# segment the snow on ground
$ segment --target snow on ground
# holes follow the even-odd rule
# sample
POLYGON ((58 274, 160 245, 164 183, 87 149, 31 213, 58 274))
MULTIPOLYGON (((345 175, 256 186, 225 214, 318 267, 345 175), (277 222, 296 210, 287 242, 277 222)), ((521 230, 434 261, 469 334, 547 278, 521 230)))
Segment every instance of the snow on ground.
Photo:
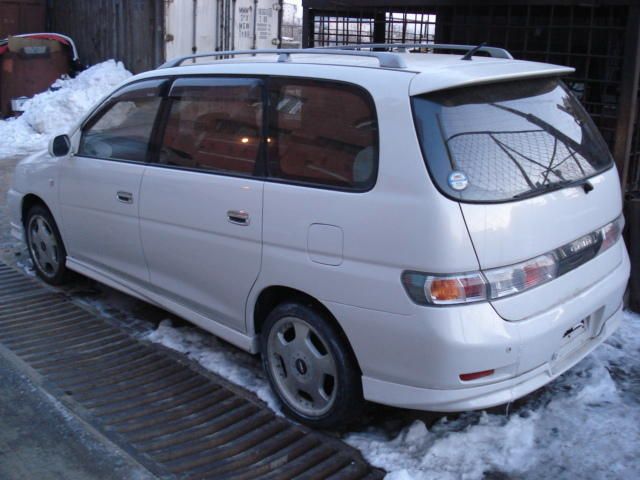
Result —
POLYGON ((59 133, 66 133, 102 98, 109 93, 119 84, 131 76, 121 62, 110 60, 94 66, 80 73, 74 78, 60 79, 55 82, 48 91, 36 95, 25 103, 25 112, 19 117, 0 121, 0 158, 26 154, 47 148, 49 139, 59 133))
MULTIPOLYGON (((367 461, 388 471, 387 480, 513 478, 524 479, 625 478, 640 478, 640 335, 640 316, 627 312, 622 326, 612 337, 576 366, 547 386, 506 409, 495 409, 490 412, 472 412, 442 417, 427 427, 422 413, 388 409, 384 415, 361 426, 362 430, 347 434, 343 440, 362 451, 367 461)), ((167 319, 154 331, 147 335, 148 339, 184 353, 208 369, 255 393, 279 413, 279 409, 257 359, 194 327, 173 327, 167 319)))
POLYGON ((433 479, 482 478, 486 473, 497 472, 524 479, 621 478, 640 478, 640 346, 640 316, 626 313, 624 324, 616 334, 575 367, 536 394, 531 395, 511 409, 510 414, 467 413, 449 421, 445 416, 429 429, 418 419, 390 440, 379 426, 347 437, 347 442, 360 449, 368 460, 390 472, 388 479, 433 479))

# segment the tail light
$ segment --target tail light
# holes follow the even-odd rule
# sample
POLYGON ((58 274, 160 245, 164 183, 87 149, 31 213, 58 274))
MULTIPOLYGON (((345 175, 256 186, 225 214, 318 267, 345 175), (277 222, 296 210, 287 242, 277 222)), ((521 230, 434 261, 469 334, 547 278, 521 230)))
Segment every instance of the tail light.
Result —
POLYGON ((422 305, 446 305, 470 303, 497 299, 520 293, 548 282, 590 260, 596 253, 592 252, 590 256, 585 256, 582 263, 573 263, 567 270, 565 262, 561 271, 559 267, 560 259, 564 258, 568 249, 573 252, 577 249, 590 247, 594 243, 583 241, 586 237, 599 238, 601 242, 596 254, 604 252, 619 240, 624 226, 624 218, 620 217, 589 235, 561 247, 548 253, 514 265, 475 272, 450 275, 429 274, 412 271, 402 273, 402 282, 408 294, 413 301, 422 305))
POLYGON ((489 298, 495 299, 519 293, 547 282, 557 277, 557 263, 555 257, 551 254, 546 254, 518 264, 502 268, 493 269, 484 271, 489 287, 489 298))
POLYGON ((600 248, 598 253, 601 253, 609 248, 617 242, 621 236, 625 224, 623 215, 621 215, 614 221, 608 224, 601 229, 602 241, 600 248))

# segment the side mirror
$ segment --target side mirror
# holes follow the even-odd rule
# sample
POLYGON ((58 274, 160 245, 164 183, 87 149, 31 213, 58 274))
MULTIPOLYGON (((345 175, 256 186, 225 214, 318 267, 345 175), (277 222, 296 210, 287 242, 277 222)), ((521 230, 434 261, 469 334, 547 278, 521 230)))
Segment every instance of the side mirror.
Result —
POLYGON ((69 154, 71 150, 71 142, 67 134, 59 135, 53 138, 50 143, 49 148, 49 152, 51 156, 56 157, 61 157, 65 156, 69 154))

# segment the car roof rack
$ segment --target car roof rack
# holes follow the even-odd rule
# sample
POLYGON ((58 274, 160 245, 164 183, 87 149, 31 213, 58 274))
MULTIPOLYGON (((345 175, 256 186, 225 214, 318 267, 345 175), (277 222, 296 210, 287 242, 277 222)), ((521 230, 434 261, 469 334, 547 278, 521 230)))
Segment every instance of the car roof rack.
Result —
POLYGON ((494 58, 513 59, 513 56, 505 49, 497 47, 487 46, 483 44, 479 45, 445 44, 419 43, 367 43, 363 44, 358 44, 324 47, 319 47, 319 49, 349 50, 372 49, 381 49, 398 50, 398 53, 407 53, 409 49, 414 49, 419 48, 433 50, 451 50, 462 51, 468 54, 469 53, 483 52, 494 58))
POLYGON ((389 68, 402 69, 407 68, 405 61, 401 56, 391 52, 365 51, 352 51, 345 49, 306 48, 308 49, 267 49, 245 50, 219 51, 183 56, 170 60, 163 64, 157 68, 168 68, 177 67, 187 60, 195 60, 199 58, 214 57, 225 57, 239 55, 250 55, 273 54, 278 55, 277 61, 281 63, 290 61, 292 55, 308 54, 348 56, 377 58, 381 68, 389 68))
MULTIPOLYGON (((216 57, 227 57, 239 55, 254 55, 269 54, 278 55, 277 61, 282 63, 291 61, 291 55, 309 54, 366 57, 377 59, 380 67, 384 68, 403 69, 407 68, 405 59, 397 53, 407 53, 407 49, 452 50, 463 51, 468 54, 479 52, 484 52, 495 58, 514 59, 507 50, 498 47, 449 44, 409 43, 370 43, 368 44, 360 44, 300 49, 266 49, 244 50, 218 51, 183 56, 167 61, 159 67, 159 69, 177 67, 187 60, 195 60, 199 58, 216 57), (379 49, 399 50, 398 52, 384 51, 379 49)), ((464 59, 470 59, 465 55, 464 59)))

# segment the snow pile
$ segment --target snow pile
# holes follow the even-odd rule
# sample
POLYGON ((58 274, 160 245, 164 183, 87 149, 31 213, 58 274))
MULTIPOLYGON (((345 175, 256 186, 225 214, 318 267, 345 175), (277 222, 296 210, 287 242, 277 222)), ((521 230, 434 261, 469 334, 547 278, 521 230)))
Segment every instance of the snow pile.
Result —
POLYGON ((126 70, 121 62, 110 60, 94 66, 80 73, 77 77, 57 80, 48 91, 38 94, 24 104, 25 112, 19 117, 0 121, 0 158, 25 154, 47 148, 49 139, 59 133, 66 133, 101 99, 132 74, 126 70))
POLYGON ((360 450, 371 463, 388 470, 388 480, 423 479, 463 479, 502 478, 501 474, 523 479, 569 478, 640 478, 640 459, 637 454, 640 449, 640 316, 626 312, 623 326, 609 340, 576 366, 546 387, 524 399, 520 405, 512 406, 510 414, 467 413, 438 420, 428 429, 421 420, 416 420, 393 437, 383 424, 347 436, 346 441, 360 450))
POLYGON ((387 441, 382 438, 371 440, 368 434, 354 434, 349 437, 348 442, 361 450, 372 463, 387 467, 390 472, 387 478, 391 480, 423 478, 436 479, 482 478, 487 470, 493 466, 515 473, 523 473, 533 465, 535 456, 530 455, 536 438, 533 421, 515 416, 509 419, 483 413, 479 416, 474 414, 475 424, 460 432, 455 431, 464 426, 468 420, 449 422, 445 419, 429 432, 423 422, 418 420, 404 430, 393 440, 387 441))
MULTIPOLYGON (((511 406, 507 415, 506 409, 444 416, 432 423, 433 414, 386 409, 382 418, 374 418, 364 423, 362 431, 350 433, 343 440, 362 451, 369 462, 388 471, 387 480, 470 479, 515 477, 520 479, 623 478, 640 478, 640 369, 640 316, 626 312, 624 322, 617 333, 576 366, 546 387, 511 406)), ((184 353, 208 369, 233 382, 254 392, 279 413, 279 408, 262 371, 259 360, 194 327, 173 327, 169 321, 163 321, 157 330, 147 335, 148 339, 184 353)))
POLYGON ((241 386, 253 392, 273 410, 280 414, 280 408, 263 372, 258 357, 254 357, 196 328, 190 327, 174 328, 170 320, 163 320, 155 331, 151 332, 146 339, 186 354, 190 359, 194 360, 207 369, 217 374, 233 383, 241 386))

